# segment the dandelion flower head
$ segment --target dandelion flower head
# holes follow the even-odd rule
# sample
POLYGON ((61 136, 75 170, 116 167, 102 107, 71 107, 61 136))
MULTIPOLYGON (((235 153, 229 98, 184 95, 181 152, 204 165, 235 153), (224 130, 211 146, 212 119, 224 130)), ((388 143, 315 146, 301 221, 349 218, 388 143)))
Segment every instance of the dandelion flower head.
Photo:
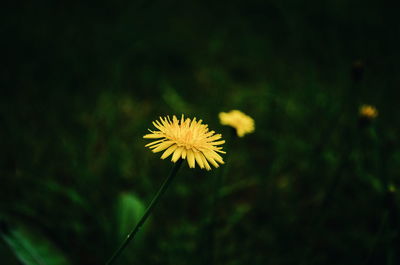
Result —
POLYGON ((362 105, 360 108, 359 113, 361 117, 368 119, 373 119, 377 117, 378 116, 378 112, 376 108, 374 106, 368 105, 362 105))
POLYGON ((226 142, 220 138, 222 138, 221 134, 217 134, 213 131, 209 131, 208 125, 202 123, 202 120, 184 118, 183 114, 180 120, 174 115, 171 120, 169 116, 165 117, 160 117, 160 119, 153 122, 154 127, 159 130, 154 131, 150 130, 151 134, 147 134, 142 138, 151 139, 158 139, 144 146, 149 148, 155 153, 164 151, 160 159, 164 159, 172 155, 171 161, 175 163, 181 158, 186 159, 190 168, 194 168, 196 163, 203 169, 211 170, 210 164, 217 168, 219 167, 219 164, 225 164, 222 158, 218 153, 225 153, 220 145, 224 144, 226 142))
POLYGON ((221 125, 227 125, 232 127, 236 129, 237 135, 242 138, 245 134, 252 133, 255 129, 255 123, 253 119, 249 116, 238 110, 232 110, 229 112, 223 112, 219 113, 219 117, 221 125))

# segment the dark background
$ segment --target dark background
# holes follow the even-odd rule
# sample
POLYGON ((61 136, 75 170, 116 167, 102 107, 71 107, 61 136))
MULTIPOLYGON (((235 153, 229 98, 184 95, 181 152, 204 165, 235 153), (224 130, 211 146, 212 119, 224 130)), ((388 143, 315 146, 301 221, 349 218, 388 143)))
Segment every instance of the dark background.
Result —
POLYGON ((175 114, 201 118, 226 139, 226 165, 208 172, 184 166, 137 239, 132 242, 119 260, 119 264, 275 264, 400 264, 400 252, 397 187, 400 183, 399 114, 399 92, 400 26, 397 7, 381 1, 284 1, 152 1, 80 2, 28 1, 5 5, 0 9, 2 62, 0 68, 1 91, 0 110, 1 167, 0 184, 1 255, 4 264, 104 264, 138 219, 172 166, 168 160, 162 161, 143 146, 147 143, 142 137, 159 116, 175 114), (254 118, 257 127, 254 133, 239 139, 218 121, 218 112, 238 108, 254 118), (377 106, 380 115, 373 121, 360 120, 359 109, 363 103, 377 106))

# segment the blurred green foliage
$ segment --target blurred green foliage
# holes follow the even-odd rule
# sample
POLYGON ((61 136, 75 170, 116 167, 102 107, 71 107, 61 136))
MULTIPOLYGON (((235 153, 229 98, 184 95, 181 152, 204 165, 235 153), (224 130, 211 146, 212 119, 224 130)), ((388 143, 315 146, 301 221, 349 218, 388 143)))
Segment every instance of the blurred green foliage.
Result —
POLYGON ((400 249, 397 188, 400 183, 399 115, 398 108, 400 77, 397 73, 400 43, 397 10, 384 2, 362 1, 251 1, 223 2, 119 1, 111 3, 27 1, 9 4, 1 10, 3 59, 0 75, 3 93, 0 100, 1 150, 0 218, 2 239, 0 253, 6 264, 103 264, 112 254, 148 204, 172 165, 143 147, 147 143, 142 137, 158 116, 175 114, 201 118, 214 130, 225 135, 226 165, 210 172, 183 167, 169 190, 136 240, 129 245, 118 264, 224 264, 398 264, 400 249), (256 132, 241 139, 234 138, 230 129, 219 125, 218 112, 239 109, 256 119, 256 132), (379 117, 368 125, 359 121, 358 109, 361 104, 376 105, 379 117), (41 258, 39 263, 29 260, 33 252, 41 258))

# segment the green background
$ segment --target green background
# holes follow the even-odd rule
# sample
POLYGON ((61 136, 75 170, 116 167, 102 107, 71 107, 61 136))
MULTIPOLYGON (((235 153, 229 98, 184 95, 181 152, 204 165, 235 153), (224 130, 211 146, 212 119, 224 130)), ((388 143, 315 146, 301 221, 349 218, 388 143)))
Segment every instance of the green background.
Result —
POLYGON ((137 221, 173 165, 143 147, 148 141, 142 138, 153 121, 160 116, 177 114, 200 118, 226 140, 226 164, 209 172, 198 169, 189 169, 186 163, 139 235, 126 249, 118 264, 219 264, 223 265, 248 264, 400 264, 400 249, 397 188, 400 183, 399 114, 399 88, 400 30, 397 8, 382 1, 181 1, 155 1, 80 2, 28 1, 5 5, 0 11, 2 59, 0 74, 2 93, 0 101, 1 146, 0 223, 2 238, 0 245, 1 264, 104 264, 137 221), (238 140, 229 128, 219 125, 218 112, 239 109, 254 118, 257 127, 254 133, 238 140), (375 121, 360 120, 358 111, 361 104, 373 104, 380 113, 375 121))

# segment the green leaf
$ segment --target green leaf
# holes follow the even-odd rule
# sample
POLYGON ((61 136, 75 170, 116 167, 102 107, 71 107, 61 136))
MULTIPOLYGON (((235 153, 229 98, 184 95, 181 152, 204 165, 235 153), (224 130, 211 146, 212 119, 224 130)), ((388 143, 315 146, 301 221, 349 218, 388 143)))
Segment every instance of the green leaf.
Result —
POLYGON ((66 259, 59 250, 57 250, 51 242, 45 239, 36 233, 29 231, 25 228, 21 227, 15 228, 11 228, 6 225, 2 222, 1 229, 1 236, 6 243, 11 249, 15 256, 22 264, 27 265, 65 265, 69 264, 66 259))
MULTIPOLYGON (((119 236, 121 239, 126 237, 133 228, 137 223, 144 213, 145 211, 145 207, 141 200, 133 194, 123 193, 119 196, 118 203, 117 212, 119 236)), ((139 233, 139 236, 143 233, 139 233)))

